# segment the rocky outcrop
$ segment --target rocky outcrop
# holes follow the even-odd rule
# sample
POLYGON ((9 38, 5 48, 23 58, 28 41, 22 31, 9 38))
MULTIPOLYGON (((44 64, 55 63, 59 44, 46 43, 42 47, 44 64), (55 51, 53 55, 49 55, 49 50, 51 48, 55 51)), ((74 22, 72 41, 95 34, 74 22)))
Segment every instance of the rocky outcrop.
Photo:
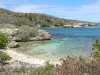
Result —
POLYGON ((51 38, 51 34, 48 32, 44 30, 39 30, 38 32, 38 36, 34 37, 35 38, 30 38, 31 41, 37 41, 46 40, 50 40, 51 38))
POLYGON ((12 37, 16 35, 18 30, 19 29, 10 29, 6 28, 4 29, 0 29, 0 32, 4 33, 6 35, 11 39, 12 39, 12 37))
POLYGON ((26 42, 26 40, 24 40, 24 39, 17 36, 15 36, 11 39, 14 41, 19 42, 26 42))
POLYGON ((38 36, 43 38, 45 40, 50 40, 51 38, 51 34, 48 32, 44 30, 39 30, 38 32, 38 36))
POLYGON ((10 48, 18 48, 20 46, 19 43, 18 43, 14 41, 13 41, 9 43, 8 46, 10 48))
MULTIPOLYGON (((23 42, 30 41, 36 41, 49 40, 51 39, 51 34, 48 32, 44 30, 37 30, 36 34, 37 33, 38 34, 34 37, 31 37, 30 34, 29 34, 24 33, 28 31, 26 31, 23 33, 21 33, 20 37, 16 34, 18 34, 17 31, 18 33, 18 29, 0 29, 0 33, 1 32, 7 35, 13 42, 10 43, 10 47, 16 47, 16 43, 14 41, 22 42, 25 41, 23 42), (14 44, 13 45, 13 43, 14 43, 14 44)), ((31 36, 33 34, 34 35, 36 33, 31 33, 31 36)), ((34 32, 34 31, 33 30, 33 32, 34 32)))
POLYGON ((4 29, 0 29, 0 33, 1 32, 8 35, 13 36, 17 34, 18 29, 10 29, 6 28, 4 29))

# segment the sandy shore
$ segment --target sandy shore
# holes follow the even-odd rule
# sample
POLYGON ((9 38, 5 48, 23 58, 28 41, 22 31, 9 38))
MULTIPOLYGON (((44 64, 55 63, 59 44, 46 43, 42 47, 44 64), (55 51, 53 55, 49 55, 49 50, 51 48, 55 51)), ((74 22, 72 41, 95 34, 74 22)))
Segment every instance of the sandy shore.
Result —
MULTIPOLYGON (((10 49, 6 50, 6 52, 11 58, 12 56, 11 62, 18 61, 25 62, 26 63, 40 65, 44 65, 44 64, 46 60, 41 60, 43 59, 36 58, 33 56, 20 53, 13 50, 8 50, 10 49)), ((61 64, 58 62, 54 62, 50 61, 50 63, 55 64, 61 64)))

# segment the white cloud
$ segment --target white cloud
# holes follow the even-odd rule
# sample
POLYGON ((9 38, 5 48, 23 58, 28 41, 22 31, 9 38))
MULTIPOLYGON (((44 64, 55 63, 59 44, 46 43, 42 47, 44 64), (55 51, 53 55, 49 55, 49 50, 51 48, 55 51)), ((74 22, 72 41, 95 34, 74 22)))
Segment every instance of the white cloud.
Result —
POLYGON ((50 12, 47 14, 51 13, 55 13, 60 14, 61 12, 61 14, 67 11, 71 11, 78 10, 76 8, 72 7, 65 7, 53 5, 43 5, 29 4, 25 4, 27 5, 23 5, 16 7, 13 9, 11 10, 18 12, 36 12, 43 13, 50 12))

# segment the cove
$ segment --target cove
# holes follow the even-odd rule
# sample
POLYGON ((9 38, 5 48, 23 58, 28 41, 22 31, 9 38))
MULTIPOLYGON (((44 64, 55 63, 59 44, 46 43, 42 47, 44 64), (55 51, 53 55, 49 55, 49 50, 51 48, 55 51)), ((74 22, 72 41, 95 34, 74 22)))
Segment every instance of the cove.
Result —
POLYGON ((87 57, 88 56, 90 56, 90 54, 92 51, 92 45, 95 41, 97 38, 99 41, 100 37, 100 28, 42 28, 42 29, 47 31, 51 33, 52 37, 52 39, 51 40, 43 41, 36 41, 21 43, 21 47, 16 50, 20 50, 22 51, 33 55, 37 57, 47 59, 54 60, 62 58, 68 55, 72 55, 79 56, 79 55, 87 57))

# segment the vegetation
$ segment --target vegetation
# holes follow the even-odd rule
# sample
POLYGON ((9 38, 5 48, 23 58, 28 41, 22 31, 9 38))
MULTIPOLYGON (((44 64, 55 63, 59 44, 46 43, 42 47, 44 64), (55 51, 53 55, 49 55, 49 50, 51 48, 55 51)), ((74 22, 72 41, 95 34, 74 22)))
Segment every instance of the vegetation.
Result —
POLYGON ((52 75, 52 74, 55 69, 54 65, 50 64, 49 61, 46 61, 45 66, 44 66, 34 69, 34 71, 32 71, 28 74, 31 75, 52 75))
POLYGON ((91 25, 95 25, 97 23, 88 22, 84 21, 72 20, 68 19, 58 18, 53 16, 45 15, 47 14, 33 13, 18 13, 7 10, 0 8, 0 24, 14 24, 16 26, 22 26, 27 25, 33 27, 39 26, 44 27, 50 27, 54 26, 58 27, 62 27, 62 25, 68 24, 72 24, 70 25, 77 23, 87 23, 91 25))
POLYGON ((0 33, 0 49, 5 48, 8 42, 8 38, 2 33, 0 33))
POLYGON ((6 67, 1 67, 0 70, 0 74, 9 75, 100 75, 99 71, 100 73, 100 63, 97 62, 93 60, 89 60, 85 59, 85 61, 83 58, 83 60, 79 60, 79 58, 75 58, 69 57, 67 59, 63 59, 62 62, 62 64, 60 65, 56 65, 56 67, 55 67, 48 62, 47 63, 45 66, 37 67, 34 68, 30 67, 26 67, 16 68, 18 67, 14 68, 8 67, 10 68, 6 67), (85 62, 82 61, 84 60, 85 62), (87 62, 89 63, 86 63, 87 62))
MULTIPOLYGON (((88 59, 84 59, 82 56, 78 57, 72 57, 68 56, 67 58, 63 59, 62 58, 62 63, 61 65, 57 65, 55 66, 49 63, 49 61, 46 62, 44 66, 34 68, 30 67, 13 68, 5 66, 0 66, 0 75, 100 75, 100 40, 96 40, 95 44, 93 44, 93 48, 94 52, 92 54, 93 57, 96 58, 97 61, 88 59)), ((60 27, 65 24, 82 23, 87 23, 92 24, 89 22, 87 22, 75 20, 64 19, 51 16, 45 14, 33 13, 18 13, 7 10, 0 8, 0 22, 1 26, 0 27, 1 27, 6 24, 8 28, 10 25, 13 29, 13 27, 21 26, 18 31, 17 35, 15 37, 22 39, 22 41, 27 41, 31 38, 29 37, 36 37, 38 34, 38 30, 36 29, 34 29, 34 27, 40 25, 42 27, 50 27, 55 26, 60 27), (12 25, 14 24, 15 26, 12 25)), ((6 48, 7 42, 8 44, 8 39, 4 34, 0 33, 0 49, 5 48, 6 48)), ((4 63, 12 58, 10 57, 5 53, 1 52, 0 53, 0 63, 2 62, 4 63)))
POLYGON ((20 27, 18 31, 16 36, 14 37, 21 39, 21 41, 29 41, 31 37, 36 37, 38 34, 38 29, 37 29, 33 27, 25 26, 21 26, 23 27, 20 27))
POLYGON ((11 57, 5 53, 1 52, 0 53, 0 63, 3 64, 7 61, 11 59, 11 57))
POLYGON ((0 67, 0 74, 9 75, 52 75, 52 71, 53 72, 55 68, 54 69, 54 65, 50 64, 48 60, 44 66, 36 67, 32 68, 34 67, 20 67, 22 68, 16 67, 14 68, 5 66, 4 68, 4 66, 0 67))
POLYGON ((100 60, 100 40, 96 40, 94 44, 93 43, 93 48, 92 48, 94 51, 92 54, 94 58, 96 58, 99 62, 100 60))
MULTIPOLYGON (((0 67, 0 74, 3 75, 100 75, 100 61, 98 62, 93 59, 94 60, 84 58, 81 56, 77 57, 73 56, 69 56, 64 59, 61 59, 62 63, 61 65, 57 65, 55 66, 51 64, 50 63, 49 61, 45 62, 45 65, 44 66, 36 67, 32 68, 34 67, 23 67, 23 66, 19 68, 20 67, 15 67, 15 68, 4 66, 0 67)), ((95 53, 98 52, 99 52, 100 48, 100 41, 98 40, 97 39, 94 45, 93 43, 93 50, 96 50, 96 52, 93 53, 93 56, 96 58, 100 58, 98 53, 95 53)), ((1 59, 5 61, 12 59, 7 55, 3 53, 4 54, 0 54, 1 59)))
MULTIPOLYGON (((6 67, 5 69, 5 67, 1 67, 0 70, 0 74, 9 75, 100 75, 100 62, 98 62, 93 59, 94 60, 84 58, 81 56, 77 57, 73 56, 68 56, 67 58, 63 59, 61 59, 62 63, 61 65, 57 65, 55 66, 49 63, 49 61, 45 62, 45 65, 43 66, 33 68, 31 67, 23 67, 19 68, 15 67, 17 68, 13 68, 9 67, 11 68, 6 67)), ((100 54, 99 55, 100 47, 100 41, 98 40, 97 39, 94 45, 93 43, 93 50, 95 50, 97 51, 93 53, 93 56, 97 58, 100 58, 99 56, 100 54)), ((6 60, 4 57, 3 60, 6 60)))
POLYGON ((88 59, 90 60, 84 59, 81 60, 77 59, 79 60, 75 59, 74 59, 70 57, 66 58, 68 59, 63 60, 63 61, 62 65, 57 65, 56 67, 56 71, 54 75, 99 75, 100 73, 99 74, 100 68, 100 63, 95 62, 97 61, 92 60, 88 59), (84 62, 82 61, 84 60, 84 62), (88 62, 88 63, 87 64, 87 62, 88 62))

